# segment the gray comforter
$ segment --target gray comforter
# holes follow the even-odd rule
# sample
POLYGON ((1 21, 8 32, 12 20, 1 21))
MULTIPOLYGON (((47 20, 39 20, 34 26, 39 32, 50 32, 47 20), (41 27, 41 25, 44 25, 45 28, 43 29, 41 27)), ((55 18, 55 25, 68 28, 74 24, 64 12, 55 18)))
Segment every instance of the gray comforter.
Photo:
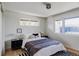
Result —
POLYGON ((33 56, 31 55, 33 55, 38 51, 43 48, 53 45, 59 44, 60 42, 55 40, 47 39, 42 39, 38 40, 32 41, 26 43, 25 45, 25 49, 26 47, 29 53, 29 55, 33 56))

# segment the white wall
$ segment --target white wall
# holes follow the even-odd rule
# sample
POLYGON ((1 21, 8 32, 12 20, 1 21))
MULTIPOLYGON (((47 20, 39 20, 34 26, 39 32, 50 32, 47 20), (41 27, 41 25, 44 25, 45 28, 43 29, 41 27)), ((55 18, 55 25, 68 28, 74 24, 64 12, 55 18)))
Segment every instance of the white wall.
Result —
POLYGON ((5 16, 3 11, 2 14, 2 43, 3 41, 2 46, 2 52, 4 56, 5 53, 5 16))
POLYGON ((70 11, 60 14, 53 16, 49 16, 47 20, 47 33, 49 37, 50 35, 50 38, 53 38, 58 40, 65 44, 65 45, 75 49, 79 50, 79 35, 74 35, 62 34, 58 34, 54 33, 55 25, 54 24, 54 20, 63 20, 65 18, 72 17, 79 16, 79 8, 78 8, 76 9, 75 9, 71 11, 70 11))
MULTIPOLYGON (((22 14, 15 12, 10 11, 6 11, 5 13, 4 11, 5 21, 5 38, 6 40, 4 41, 8 41, 12 39, 13 38, 9 38, 12 34, 15 35, 17 35, 16 29, 18 28, 22 28, 22 32, 23 30, 22 34, 28 35, 36 32, 45 32, 45 23, 46 23, 44 18, 37 17, 33 16, 29 16, 29 15, 22 14), (22 18, 24 18, 32 20, 38 20, 40 22, 40 26, 38 27, 34 27, 30 26, 32 27, 27 26, 23 27, 19 25, 19 20, 22 18)), ((10 43, 8 42, 5 44, 9 46, 5 46, 6 48, 10 48, 10 46, 8 45, 11 45, 7 43, 10 43)))
POLYGON ((0 6, 0 57, 2 54, 2 42, 3 44, 2 39, 2 16, 1 7, 1 3, 0 6))

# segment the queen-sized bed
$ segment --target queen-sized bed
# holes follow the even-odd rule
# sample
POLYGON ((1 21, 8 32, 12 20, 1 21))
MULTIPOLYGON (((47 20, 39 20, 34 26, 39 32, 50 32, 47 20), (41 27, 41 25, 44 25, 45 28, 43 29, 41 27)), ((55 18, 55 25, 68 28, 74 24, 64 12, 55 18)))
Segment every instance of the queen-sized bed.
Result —
POLYGON ((52 39, 44 38, 37 38, 29 40, 27 42, 23 41, 25 42, 24 47, 26 50, 27 48, 27 52, 28 51, 30 56, 48 56, 53 55, 59 51, 66 51, 66 50, 62 43, 58 41, 52 39))

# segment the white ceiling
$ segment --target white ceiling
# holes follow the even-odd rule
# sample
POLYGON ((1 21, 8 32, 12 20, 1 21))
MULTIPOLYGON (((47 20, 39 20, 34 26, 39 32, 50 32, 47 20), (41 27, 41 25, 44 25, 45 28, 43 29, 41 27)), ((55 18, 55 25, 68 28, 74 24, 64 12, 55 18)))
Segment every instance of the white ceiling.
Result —
POLYGON ((77 8, 79 7, 79 3, 77 2, 48 2, 51 3, 51 9, 46 9, 46 6, 42 3, 44 2, 4 2, 3 5, 3 9, 6 10, 10 10, 16 12, 27 14, 41 17, 47 17, 51 15, 53 15, 67 11, 72 9, 77 8))

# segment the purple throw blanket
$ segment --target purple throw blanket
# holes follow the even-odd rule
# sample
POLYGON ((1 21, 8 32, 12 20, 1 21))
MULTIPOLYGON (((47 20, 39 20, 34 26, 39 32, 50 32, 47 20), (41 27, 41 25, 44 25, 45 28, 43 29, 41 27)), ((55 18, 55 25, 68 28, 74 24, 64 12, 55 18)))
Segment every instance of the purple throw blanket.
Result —
POLYGON ((26 43, 25 45, 25 49, 26 47, 29 53, 30 56, 31 54, 31 56, 35 54, 35 53, 41 49, 52 45, 56 45, 60 43, 61 42, 49 39, 42 39, 38 40, 32 41, 26 43))

